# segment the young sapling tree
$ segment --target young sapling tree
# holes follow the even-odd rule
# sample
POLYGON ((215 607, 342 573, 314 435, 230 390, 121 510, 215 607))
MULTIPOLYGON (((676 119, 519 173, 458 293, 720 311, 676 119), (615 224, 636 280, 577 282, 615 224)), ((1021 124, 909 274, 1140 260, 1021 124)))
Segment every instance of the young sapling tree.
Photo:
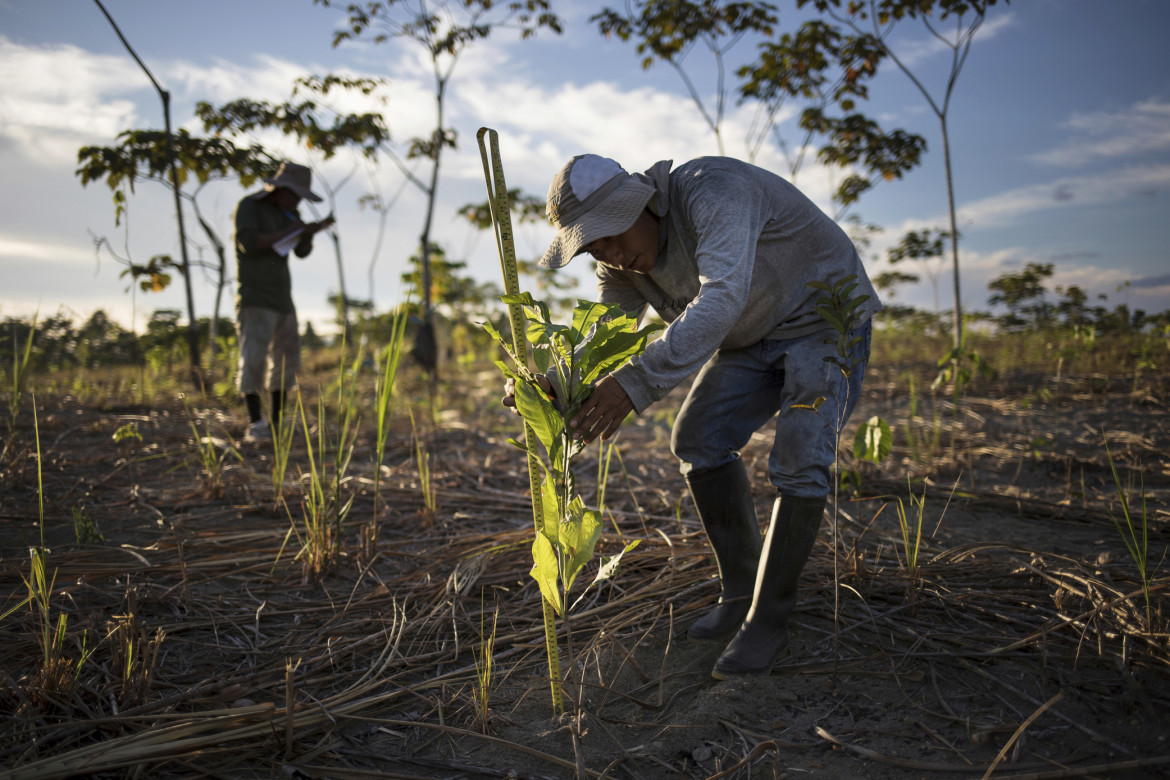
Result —
MULTIPOLYGON (((545 599, 564 621, 571 607, 569 594, 578 576, 593 557, 602 529, 601 511, 588 509, 576 489, 572 462, 587 446, 574 436, 569 423, 600 379, 641 352, 652 334, 664 326, 656 323, 638 329, 636 317, 624 313, 619 306, 579 300, 570 326, 552 322, 549 306, 526 293, 502 296, 505 304, 522 306, 527 326, 526 337, 533 350, 534 372, 490 322, 482 325, 511 358, 511 365, 496 361, 505 375, 515 382, 516 408, 539 440, 537 453, 513 438, 509 442, 530 454, 539 465, 544 478, 537 495, 533 495, 535 513, 540 519, 532 549, 534 564, 531 574, 545 599), (553 393, 547 392, 541 380, 551 384, 553 393)), ((633 541, 612 557, 603 557, 597 573, 585 590, 615 575, 621 557, 639 542, 633 541)))

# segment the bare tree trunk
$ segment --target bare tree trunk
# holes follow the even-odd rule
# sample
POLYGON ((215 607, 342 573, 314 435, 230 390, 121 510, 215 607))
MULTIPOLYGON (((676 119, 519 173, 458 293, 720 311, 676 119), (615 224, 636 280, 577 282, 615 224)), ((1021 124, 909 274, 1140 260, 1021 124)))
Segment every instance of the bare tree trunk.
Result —
POLYGON ((187 341, 192 382, 198 387, 202 387, 197 323, 193 295, 193 282, 188 254, 177 169, 173 146, 169 107, 170 99, 169 92, 160 89, 165 114, 165 130, 167 141, 170 173, 172 182, 173 195, 179 234, 181 267, 185 282, 185 292, 188 318, 187 341))
POLYGON ((439 79, 436 91, 437 118, 436 127, 432 140, 433 163, 427 195, 427 206, 423 229, 420 239, 420 264, 422 289, 423 319, 415 341, 414 355, 433 377, 437 376, 438 357, 433 314, 433 303, 431 293, 430 236, 436 199, 442 150, 445 138, 443 125, 445 81, 439 79))
POLYGON ((181 203, 177 170, 173 145, 170 115, 170 93, 162 88, 128 42, 111 16, 99 0, 94 0, 127 50, 144 72, 160 96, 163 108, 165 132, 168 154, 168 164, 171 180, 178 227, 181 263, 180 267, 184 278, 188 318, 187 339, 192 383, 202 389, 202 381, 200 369, 198 334, 193 295, 193 281, 191 276, 181 203))
POLYGON ((330 230, 329 233, 334 247, 339 283, 338 317, 343 332, 348 339, 349 333, 348 305, 349 299, 345 282, 343 262, 339 236, 336 230, 330 230))
POLYGON ((960 295, 960 262, 958 242, 958 231, 949 140, 949 136, 945 114, 941 114, 940 119, 944 158, 950 225, 953 274, 954 303, 953 320, 954 335, 953 344, 956 351, 961 347, 963 339, 963 312, 960 295))
MULTIPOLYGON (((348 339, 350 333, 349 310, 349 299, 345 281, 343 259, 338 232, 334 226, 329 231, 334 250, 337 267, 339 284, 339 291, 336 312, 344 336, 348 339)), ((329 214, 336 214, 336 194, 347 182, 352 175, 352 171, 335 186, 329 184, 322 179, 322 186, 326 188, 330 210, 329 214)), ((310 203, 309 207, 315 219, 321 218, 316 208, 310 203)))
POLYGON ((219 312, 222 300, 222 293, 226 283, 226 252, 223 244, 199 211, 196 201, 192 197, 192 204, 195 211, 196 217, 208 239, 212 244, 218 258, 216 290, 209 331, 209 366, 214 366, 218 350, 216 340, 218 335, 219 321, 219 312))

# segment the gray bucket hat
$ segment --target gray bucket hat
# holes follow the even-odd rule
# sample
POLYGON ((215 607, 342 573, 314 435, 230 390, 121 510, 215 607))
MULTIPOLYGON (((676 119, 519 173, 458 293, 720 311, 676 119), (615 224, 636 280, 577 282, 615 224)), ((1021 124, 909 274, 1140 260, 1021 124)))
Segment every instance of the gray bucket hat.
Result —
POLYGON ((274 177, 264 179, 264 189, 250 196, 254 198, 260 198, 281 187, 289 189, 300 197, 315 202, 321 202, 322 198, 310 190, 311 180, 311 170, 306 166, 289 162, 283 162, 274 177))
POLYGON ((564 266, 586 246, 597 239, 619 235, 631 227, 645 208, 656 191, 653 186, 637 176, 629 174, 614 160, 593 154, 586 154, 573 157, 553 179, 547 195, 546 215, 558 233, 538 263, 542 266, 556 269, 564 266))

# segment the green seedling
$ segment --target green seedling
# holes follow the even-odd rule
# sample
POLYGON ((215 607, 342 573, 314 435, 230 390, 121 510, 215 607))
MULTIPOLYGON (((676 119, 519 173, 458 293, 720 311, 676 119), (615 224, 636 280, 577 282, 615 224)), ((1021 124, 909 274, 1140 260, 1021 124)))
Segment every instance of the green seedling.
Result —
POLYGON ((1118 530, 1129 554, 1136 567, 1144 596, 1147 630, 1153 632, 1153 612, 1150 594, 1152 584, 1170 549, 1164 548, 1161 556, 1156 563, 1152 562, 1149 541, 1149 523, 1144 482, 1140 491, 1140 514, 1135 513, 1119 475, 1106 438, 1105 441, 1106 453, 1121 510, 1121 520, 1111 511, 1110 516, 1118 530))
POLYGON ((430 465, 430 455, 416 426, 413 412, 410 413, 411 423, 415 441, 415 452, 420 492, 423 498, 424 508, 428 522, 432 522, 436 519, 438 511, 437 496, 433 483, 430 465))
MULTIPOLYGON (((605 515, 606 498, 611 459, 616 447, 616 441, 606 442, 598 440, 598 462, 596 510, 603 516, 605 515)), ((612 526, 619 540, 622 541, 622 534, 611 512, 610 517, 612 526)))
MULTIPOLYGON (((637 329, 637 320, 614 305, 579 300, 570 326, 553 323, 548 306, 526 293, 502 297, 505 304, 522 306, 527 327, 525 336, 531 346, 537 371, 533 372, 489 322, 484 327, 512 359, 512 366, 496 361, 505 375, 515 381, 516 407, 538 441, 535 451, 514 438, 509 442, 528 453, 539 466, 544 478, 533 496, 535 516, 539 518, 532 550, 534 565, 531 572, 545 600, 564 621, 568 619, 570 591, 582 569, 592 560, 602 529, 601 512, 587 508, 576 490, 572 463, 586 446, 574 436, 569 423, 601 378, 643 350, 651 334, 663 326, 656 324, 637 329), (555 398, 545 391, 538 376, 552 383, 555 398)), ((603 558, 596 576, 585 590, 615 575, 622 556, 637 544, 635 540, 613 557, 603 558)))
POLYGON ((105 540, 93 519, 87 514, 83 506, 79 505, 70 509, 73 514, 75 542, 79 544, 103 544, 105 540))
POLYGON ((916 496, 908 481, 908 494, 909 510, 904 501, 898 496, 896 510, 902 542, 903 557, 905 570, 912 583, 917 581, 919 574, 919 555, 921 548, 922 534, 925 512, 925 486, 921 496, 916 496))
POLYGON ((75 676, 72 663, 66 656, 66 640, 67 618, 64 612, 57 614, 57 620, 53 622, 50 598, 55 585, 56 572, 49 576, 46 570, 46 550, 33 547, 30 551, 30 576, 24 580, 29 596, 26 602, 31 604, 39 626, 38 638, 41 649, 41 666, 38 671, 34 685, 48 698, 57 693, 68 691, 75 676))
POLYGON ((953 457, 957 445, 958 421, 962 396, 966 389, 976 378, 993 379, 996 375, 995 369, 978 353, 967 346, 970 327, 964 327, 960 334, 960 343, 938 359, 937 366, 939 371, 932 385, 932 390, 947 385, 951 388, 953 420, 951 442, 951 453, 953 457))
POLYGON ((393 319, 389 343, 379 352, 375 353, 376 363, 375 411, 376 425, 374 475, 374 503, 373 516, 363 539, 363 553, 366 559, 372 559, 380 536, 380 487, 382 467, 389 438, 391 414, 391 402, 404 341, 407 307, 402 305, 393 319))
POLYGON ((303 502, 303 535, 299 534, 301 547, 296 558, 302 562, 305 581, 318 579, 328 568, 338 541, 333 534, 333 526, 329 521, 329 492, 323 464, 318 465, 318 455, 324 452, 325 423, 323 402, 318 399, 318 441, 315 449, 310 426, 300 394, 297 395, 297 410, 305 437, 308 472, 302 474, 302 480, 305 484, 303 502))
MULTIPOLYGON (((287 413, 287 410, 283 410, 278 419, 272 420, 271 431, 273 446, 273 454, 271 476, 274 500, 274 511, 278 511, 284 503, 285 482, 290 458, 292 443, 296 426, 296 415, 287 413)), ((285 396, 285 389, 283 383, 284 371, 282 362, 280 393, 285 396)))
MULTIPOLYGON (((846 394, 853 372, 868 358, 852 356, 852 351, 864 338, 857 332, 862 323, 861 305, 870 299, 870 295, 853 295, 858 286, 857 275, 853 274, 832 282, 814 281, 807 283, 807 287, 821 291, 815 305, 817 311, 834 332, 833 336, 824 340, 824 344, 834 346, 834 354, 825 356, 822 360, 837 367, 845 380, 846 394)), ((841 479, 833 483, 832 523, 834 570, 834 644, 837 648, 839 640, 840 581, 838 508, 841 479)), ((838 454, 849 401, 848 396, 836 400, 836 416, 833 422, 835 444, 834 449, 834 471, 839 472, 838 454)), ((883 435, 866 450, 875 455, 881 454, 884 443, 891 443, 889 425, 879 418, 875 418, 862 428, 883 435)), ((794 404, 792 408, 805 408, 817 413, 826 399, 820 396, 812 405, 794 404)), ((855 471, 856 487, 860 490, 860 475, 855 471)))
POLYGON ((111 655, 111 669, 118 674, 120 682, 118 701, 124 709, 142 704, 151 690, 161 645, 166 634, 162 628, 156 629, 152 638, 148 639, 146 628, 138 612, 136 594, 132 588, 128 593, 128 603, 123 614, 115 615, 107 624, 107 641, 111 655))
POLYGON ((200 477, 204 488, 210 496, 220 497, 223 493, 223 480, 224 465, 228 457, 234 455, 237 460, 242 461, 242 456, 231 444, 221 448, 217 446, 210 432, 209 424, 205 419, 202 434, 193 418, 189 422, 192 431, 196 452, 196 458, 200 471, 200 477))
POLYGON ((914 422, 918 419, 919 397, 915 378, 913 374, 908 374, 908 387, 909 407, 905 433, 913 462, 919 464, 923 463, 927 457, 935 455, 939 452, 941 437, 941 426, 937 404, 932 406, 933 420, 931 426, 928 430, 914 422))
POLYGON ((330 436, 331 427, 323 393, 318 395, 316 425, 316 444, 300 393, 297 394, 297 409, 305 439, 308 471, 302 474, 305 490, 303 505, 304 534, 300 540, 302 545, 297 557, 303 564, 305 581, 315 580, 339 562, 344 524, 354 501, 354 495, 344 496, 344 486, 348 481, 347 472, 356 442, 358 419, 355 400, 357 371, 361 358, 355 359, 351 372, 345 369, 345 351, 343 345, 336 401, 336 435, 330 436))
MULTIPOLYGON (((38 638, 41 649, 41 665, 32 686, 47 701, 56 698, 58 694, 71 692, 76 683, 77 676, 91 652, 86 648, 84 634, 82 638, 82 655, 75 663, 66 657, 67 617, 62 611, 53 621, 50 600, 55 586, 56 572, 49 576, 47 569, 47 558, 49 553, 44 540, 44 490, 39 427, 34 394, 33 401, 34 433, 36 440, 40 545, 30 549, 30 575, 26 578, 21 575, 29 596, 19 605, 30 604, 39 626, 38 638)), ((14 611, 9 610, 4 617, 14 611)))
POLYGON ((493 660, 499 610, 492 610, 492 621, 490 631, 485 632, 484 627, 486 610, 481 609, 481 643, 474 653, 475 659, 476 679, 473 685, 473 700, 477 719, 484 734, 489 733, 490 723, 490 703, 494 685, 494 675, 493 660))
POLYGON ((122 425, 112 434, 112 440, 117 444, 127 444, 140 443, 144 440, 139 430, 136 422, 130 422, 122 425))
POLYGON ((274 422, 271 428, 273 447, 273 454, 271 476, 274 500, 274 510, 279 510, 285 501, 284 494, 286 480, 291 453, 291 449, 296 427, 296 416, 289 414, 282 414, 279 420, 274 422))
MULTIPOLYGON (((893 431, 889 423, 879 416, 873 416, 858 427, 853 439, 852 448, 853 459, 859 464, 865 462, 878 464, 888 457, 893 448, 893 431)), ((854 494, 860 493, 861 479, 860 467, 844 471, 841 476, 841 483, 852 482, 854 494)))
POLYGON ((10 384, 9 410, 10 420, 10 428, 14 428, 28 379, 31 350, 35 333, 37 316, 35 313, 23 349, 21 349, 16 335, 16 322, 12 324, 14 349, 12 359, 12 370, 9 378, 10 384))

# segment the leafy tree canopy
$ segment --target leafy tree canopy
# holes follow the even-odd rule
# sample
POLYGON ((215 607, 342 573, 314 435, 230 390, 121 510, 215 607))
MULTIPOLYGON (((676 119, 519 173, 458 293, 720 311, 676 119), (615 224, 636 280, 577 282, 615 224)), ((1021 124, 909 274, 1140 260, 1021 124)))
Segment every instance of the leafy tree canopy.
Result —
MULTIPOLYGON (((318 100, 310 99, 277 103, 247 99, 237 99, 217 108, 205 102, 197 103, 196 114, 202 121, 206 130, 217 135, 236 135, 271 128, 297 139, 299 143, 329 159, 341 149, 350 148, 371 159, 392 136, 380 113, 340 113, 318 100)), ((294 83, 293 98, 306 91, 323 98, 336 89, 352 90, 371 97, 386 81, 382 79, 350 78, 330 74, 324 77, 315 76, 299 79, 294 83)))
MULTIPOLYGON (((128 130, 118 134, 116 146, 87 146, 79 150, 77 174, 83 186, 103 179, 111 189, 119 189, 124 183, 132 192, 136 179, 145 178, 166 183, 170 155, 165 132, 156 130, 128 130)), ((180 189, 193 176, 201 185, 216 177, 238 176, 245 187, 250 186, 257 178, 272 175, 280 163, 259 145, 238 146, 226 138, 192 136, 187 130, 181 129, 171 135, 180 189)))
POLYGON ((717 0, 647 0, 626 5, 629 12, 625 15, 608 8, 590 18, 606 36, 616 35, 625 42, 632 37, 638 39, 637 52, 646 55, 642 61, 642 68, 649 69, 657 59, 668 62, 676 62, 684 57, 697 40, 704 39, 711 43, 722 38, 731 38, 730 43, 715 47, 725 50, 746 33, 755 33, 770 36, 777 21, 774 4, 764 2, 721 2, 717 0))

